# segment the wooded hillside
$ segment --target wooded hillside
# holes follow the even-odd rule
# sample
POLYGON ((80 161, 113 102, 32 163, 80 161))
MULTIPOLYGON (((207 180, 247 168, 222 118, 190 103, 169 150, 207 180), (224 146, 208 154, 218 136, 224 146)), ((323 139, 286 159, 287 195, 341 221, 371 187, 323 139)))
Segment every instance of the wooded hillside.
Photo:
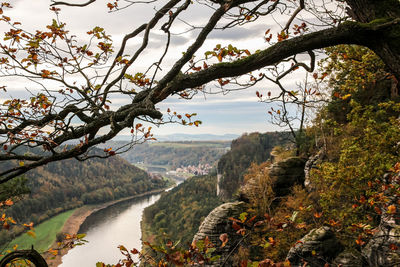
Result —
POLYGON ((250 167, 251 163, 260 163, 269 159, 272 149, 276 146, 281 145, 290 144, 290 134, 287 132, 272 132, 270 133, 256 133, 244 134, 239 138, 232 141, 231 150, 221 157, 218 163, 218 173, 222 175, 222 179, 219 184, 220 185, 221 195, 223 199, 228 200, 232 198, 239 188, 243 181, 243 177, 247 169, 250 167))
POLYGON ((144 229, 143 234, 143 240, 157 240, 162 243, 165 239, 170 239, 175 241, 179 240, 184 245, 190 244, 195 233, 196 233, 201 222, 208 214, 215 207, 222 203, 218 198, 216 193, 216 174, 204 176, 198 176, 190 178, 169 192, 165 192, 157 202, 151 206, 147 207, 144 211, 142 224, 144 229))

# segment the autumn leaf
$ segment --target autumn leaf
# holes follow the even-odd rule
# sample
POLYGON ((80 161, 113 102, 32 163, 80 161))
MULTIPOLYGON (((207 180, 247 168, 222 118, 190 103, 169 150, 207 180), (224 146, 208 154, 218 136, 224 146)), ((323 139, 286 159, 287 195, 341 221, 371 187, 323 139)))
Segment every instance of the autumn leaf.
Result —
POLYGON ((221 62, 223 57, 222 54, 222 50, 218 55, 217 57, 219 62, 221 62))
POLYGON ((374 209, 377 214, 381 215, 382 213, 381 209, 379 207, 375 206, 374 209))
POLYGON ((340 97, 344 100, 345 100, 351 97, 351 94, 347 94, 342 97, 340 97))
POLYGON ((358 236, 357 240, 355 241, 357 245, 362 246, 366 243, 363 241, 361 236, 358 236))
POLYGON ((273 237, 270 237, 269 236, 268 241, 271 246, 275 246, 277 242, 276 241, 273 237))
POLYGON ((36 235, 34 231, 29 231, 25 233, 29 234, 28 235, 34 238, 36 238, 36 235))
POLYGON ((388 208, 387 213, 392 214, 396 213, 396 206, 395 205, 392 205, 388 206, 388 208))
POLYGON ((315 218, 321 218, 322 214, 322 212, 315 212, 314 215, 315 218))
POLYGON ((295 226, 297 229, 302 229, 306 228, 307 224, 303 222, 304 223, 300 223, 295 226))
POLYGON ((219 239, 221 240, 222 244, 221 243, 221 248, 225 246, 228 241, 228 237, 227 233, 224 233, 220 235, 219 239))
POLYGON ((242 228, 234 221, 233 220, 232 226, 234 230, 238 230, 242 228))
POLYGON ((197 128, 202 122, 201 121, 197 120, 198 121, 194 121, 194 124, 197 128))

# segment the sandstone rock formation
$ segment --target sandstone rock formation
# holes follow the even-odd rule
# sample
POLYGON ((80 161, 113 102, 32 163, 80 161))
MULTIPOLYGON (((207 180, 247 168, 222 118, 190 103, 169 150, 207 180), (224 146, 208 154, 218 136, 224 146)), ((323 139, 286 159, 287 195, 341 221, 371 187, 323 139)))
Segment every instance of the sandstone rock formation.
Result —
POLYGON ((295 184, 303 184, 304 180, 304 168, 306 160, 302 158, 298 157, 291 157, 287 159, 273 164, 269 173, 270 176, 273 182, 273 186, 272 187, 276 197, 283 196, 289 194, 291 187, 295 184))
POLYGON ((304 185, 305 187, 309 192, 313 190, 314 188, 311 182, 310 176, 311 172, 312 169, 316 168, 316 165, 322 162, 322 161, 325 156, 325 150, 323 147, 317 154, 310 156, 308 160, 306 161, 304 169, 304 176, 305 174, 304 185))
POLYGON ((213 254, 222 256, 215 262, 210 266, 222 266, 225 262, 225 266, 232 266, 229 262, 231 253, 235 248, 237 244, 240 240, 241 236, 235 233, 235 231, 232 227, 232 222, 227 218, 232 217, 237 218, 244 210, 244 202, 233 202, 229 203, 225 203, 219 206, 212 211, 210 213, 205 219, 200 226, 198 231, 194 237, 193 242, 204 239, 207 235, 211 243, 215 244, 216 250, 213 254), (226 245, 221 249, 221 242, 219 238, 222 233, 228 233, 228 241, 226 245))

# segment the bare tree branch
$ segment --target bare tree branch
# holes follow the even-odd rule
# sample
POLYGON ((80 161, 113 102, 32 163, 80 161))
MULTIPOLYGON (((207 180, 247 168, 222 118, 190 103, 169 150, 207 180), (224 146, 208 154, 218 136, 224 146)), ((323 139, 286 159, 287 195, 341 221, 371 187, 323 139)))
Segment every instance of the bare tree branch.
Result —
POLYGON ((95 2, 97 0, 90 0, 87 2, 80 4, 64 2, 60 1, 56 1, 52 0, 53 4, 52 2, 51 6, 63 5, 67 6, 82 7, 90 5, 90 4, 95 2))

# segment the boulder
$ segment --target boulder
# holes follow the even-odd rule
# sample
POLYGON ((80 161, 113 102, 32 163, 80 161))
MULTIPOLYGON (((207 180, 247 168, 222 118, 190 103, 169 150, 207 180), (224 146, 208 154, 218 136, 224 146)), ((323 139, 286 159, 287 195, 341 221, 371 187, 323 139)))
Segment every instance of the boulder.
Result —
POLYGON ((198 231, 194 237, 193 242, 204 239, 208 237, 211 243, 214 244, 216 249, 212 256, 217 255, 221 257, 211 265, 208 266, 220 266, 225 263, 225 266, 231 266, 230 261, 231 259, 229 258, 241 238, 232 227, 232 221, 227 218, 231 217, 238 218, 241 213, 245 211, 245 202, 232 202, 230 203, 225 203, 212 210, 209 214, 204 220, 201 224, 198 231), (222 241, 219 239, 220 235, 225 233, 228 235, 228 241, 225 246, 221 248, 222 241))
POLYGON ((362 253, 369 266, 373 267, 382 266, 400 266, 400 226, 395 224, 381 224, 378 229, 378 231, 372 238, 364 248, 362 249, 362 253))
POLYGON ((292 266, 303 266, 303 262, 307 262, 309 266, 314 267, 320 267, 325 265, 325 263, 330 262, 337 257, 339 253, 343 250, 343 247, 337 239, 334 234, 332 230, 328 226, 324 226, 312 230, 299 241, 295 246, 291 248, 287 256, 287 258, 290 262, 292 266))

